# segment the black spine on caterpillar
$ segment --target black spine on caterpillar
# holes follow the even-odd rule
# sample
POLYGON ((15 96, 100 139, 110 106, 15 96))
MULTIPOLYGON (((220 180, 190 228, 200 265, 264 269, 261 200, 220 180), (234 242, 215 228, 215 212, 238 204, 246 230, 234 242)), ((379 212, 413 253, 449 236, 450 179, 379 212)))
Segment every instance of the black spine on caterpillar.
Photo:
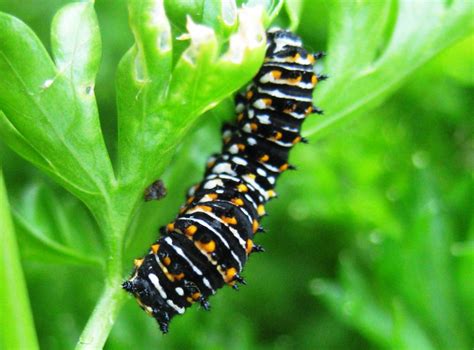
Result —
POLYGON ((135 260, 135 269, 131 277, 123 284, 123 288, 134 295, 142 308, 156 319, 163 333, 168 332, 168 325, 173 316, 182 313, 196 301, 209 310, 207 299, 225 284, 236 287, 236 283, 246 283, 240 275, 250 253, 264 251, 252 241, 256 233, 262 231, 260 220, 265 214, 265 203, 276 196, 274 189, 278 175, 293 167, 287 163, 289 152, 294 145, 303 141, 300 132, 302 123, 309 113, 321 111, 312 105, 312 94, 318 79, 313 68, 316 59, 323 55, 309 53, 303 48, 300 38, 288 31, 274 29, 267 32, 267 50, 264 63, 244 94, 239 94, 236 98, 237 124, 223 127, 223 152, 209 158, 204 180, 189 190, 187 201, 174 221, 161 230, 163 235, 152 246, 144 258, 135 260))

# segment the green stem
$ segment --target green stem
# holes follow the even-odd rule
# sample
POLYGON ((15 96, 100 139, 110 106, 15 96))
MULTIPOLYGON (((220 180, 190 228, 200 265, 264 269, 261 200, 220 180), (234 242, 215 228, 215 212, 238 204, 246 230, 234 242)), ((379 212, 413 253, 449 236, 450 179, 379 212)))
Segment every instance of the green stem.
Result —
MULTIPOLYGON (((121 289, 122 277, 122 249, 123 235, 112 235, 111 232, 123 232, 121 231, 108 231, 107 240, 108 253, 106 269, 105 284, 104 289, 82 333, 76 346, 76 349, 102 349, 106 341, 114 323, 122 306, 126 299, 126 293, 121 289)), ((113 229, 109 225, 102 226, 103 231, 113 229)))
POLYGON ((120 280, 116 280, 114 284, 107 283, 103 292, 97 304, 82 333, 76 346, 76 350, 83 350, 102 349, 105 343, 114 323, 121 308, 127 297, 121 288, 120 280))
POLYGON ((90 208, 92 213, 96 213, 95 218, 106 240, 107 254, 105 281, 105 286, 103 292, 94 309, 84 329, 76 346, 76 349, 81 350, 101 349, 104 345, 121 308, 127 298, 127 294, 122 290, 121 285, 123 281, 123 244, 125 235, 131 219, 138 206, 141 197, 137 195, 134 200, 130 200, 130 193, 139 191, 117 191, 111 190, 108 195, 104 195, 104 201, 98 204, 97 208, 90 208))

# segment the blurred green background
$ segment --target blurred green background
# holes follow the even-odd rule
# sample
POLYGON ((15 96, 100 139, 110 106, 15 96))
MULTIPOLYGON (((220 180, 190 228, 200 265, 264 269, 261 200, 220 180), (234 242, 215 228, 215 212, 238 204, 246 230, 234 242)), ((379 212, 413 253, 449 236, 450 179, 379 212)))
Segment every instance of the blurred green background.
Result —
MULTIPOLYGON (((207 313, 195 307, 174 320, 168 335, 162 337, 155 323, 130 299, 122 310, 106 345, 107 349, 139 349, 151 346, 160 349, 404 349, 472 349, 474 345, 474 197, 473 180, 474 158, 474 38, 472 34, 420 68, 383 104, 312 139, 309 145, 297 147, 290 158, 300 171, 284 175, 277 187, 279 198, 269 204, 264 224, 269 232, 256 240, 266 248, 266 253, 252 256, 244 274, 248 283, 237 292, 225 288, 211 299, 212 311, 207 313)), ((80 244, 87 237, 87 249, 102 250, 97 228, 84 207, 74 198, 6 147, 0 140, 0 159, 3 167, 39 342, 43 349, 66 349, 74 346, 100 293, 102 279, 100 270, 72 264, 58 264, 34 249, 35 237, 43 236, 80 244), (61 236, 64 232, 73 233, 68 237, 61 236)), ((169 193, 164 200, 143 205, 134 222, 127 253, 129 259, 142 254, 144 247, 156 237, 158 227, 173 218, 187 188, 201 178, 207 155, 220 149, 220 124, 225 117, 217 110, 206 113, 202 123, 179 148, 164 177, 169 193)), ((96 2, 103 42, 103 59, 96 87, 102 125, 109 148, 114 152, 116 113, 113 79, 117 62, 133 41, 128 27, 125 1, 105 1, 96 2)), ((0 10, 17 16, 29 24, 48 48, 50 20, 59 7, 68 1, 0 0, 0 10)), ((330 6, 310 1, 305 2, 298 32, 311 47, 324 49, 327 45, 330 6)))

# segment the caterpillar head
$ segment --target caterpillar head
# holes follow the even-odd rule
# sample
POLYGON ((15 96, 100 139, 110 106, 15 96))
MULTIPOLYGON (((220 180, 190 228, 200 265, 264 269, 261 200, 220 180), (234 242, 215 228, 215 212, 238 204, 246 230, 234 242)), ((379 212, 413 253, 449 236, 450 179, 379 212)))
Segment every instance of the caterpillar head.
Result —
POLYGON ((168 307, 165 300, 161 296, 148 278, 144 278, 136 274, 136 275, 122 284, 122 288, 134 295, 140 307, 157 321, 161 331, 164 333, 168 333, 168 325, 171 318, 174 314, 172 310, 168 307))

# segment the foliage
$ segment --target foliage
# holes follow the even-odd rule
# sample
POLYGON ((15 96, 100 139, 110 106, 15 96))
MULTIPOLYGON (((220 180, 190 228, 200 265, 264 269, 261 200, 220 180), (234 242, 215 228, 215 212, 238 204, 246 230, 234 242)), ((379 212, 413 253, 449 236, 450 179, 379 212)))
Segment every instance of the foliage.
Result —
POLYGON ((0 269, 0 276, 2 283, 9 287, 0 289, 0 300, 2 307, 1 329, 0 338, 0 344, 1 348, 21 348, 36 349, 38 347, 26 286, 22 269, 12 220, 9 211, 9 206, 2 172, 0 172, 0 232, 2 244, 1 250, 2 262, 0 269), (6 316, 22 315, 22 317, 4 317, 6 316), (10 301, 14 299, 14 304, 10 301))
POLYGON ((472 109, 473 27, 471 2, 456 0, 449 2, 289 1, 285 3, 257 0, 238 12, 233 2, 136 0, 126 2, 68 3, 52 18, 50 48, 46 36, 45 14, 52 16, 59 3, 49 0, 42 9, 2 0, 0 8, 0 66, 0 149, 12 210, 7 205, 6 194, 0 180, 0 231, 9 243, 2 246, 3 269, 0 296, 4 318, 14 321, 0 339, 5 348, 27 346, 52 348, 101 348, 141 348, 158 343, 163 348, 290 348, 320 348, 467 349, 473 346, 474 312, 472 194, 472 109), (325 134, 325 140, 297 149, 291 157, 301 171, 283 178, 278 188, 281 200, 271 203, 265 224, 271 234, 258 240, 269 252, 252 260, 245 271, 249 285, 238 294, 225 289, 212 299, 213 310, 209 315, 195 308, 173 322, 170 335, 162 338, 155 325, 119 288, 132 260, 156 237, 157 227, 173 217, 187 187, 199 179, 206 156, 218 149, 221 121, 233 119, 231 95, 251 78, 261 63, 264 47, 263 27, 272 23, 295 28, 309 47, 328 49, 322 70, 332 78, 317 88, 315 99, 327 115, 308 119, 304 132, 313 142, 325 134), (161 176, 169 189, 168 198, 156 203, 142 204, 143 189, 161 176), (428 64, 438 53, 456 43, 447 53, 428 64), (29 300, 22 280, 22 265, 29 290, 29 300), (15 153, 39 168, 39 172, 17 157, 15 153), (117 107, 112 99, 114 73, 117 107), (127 30, 126 6, 132 35, 127 30), (21 338, 14 329, 26 330, 21 338), (25 18, 34 30, 16 17, 25 18), (119 63, 116 55, 125 52, 119 63))

